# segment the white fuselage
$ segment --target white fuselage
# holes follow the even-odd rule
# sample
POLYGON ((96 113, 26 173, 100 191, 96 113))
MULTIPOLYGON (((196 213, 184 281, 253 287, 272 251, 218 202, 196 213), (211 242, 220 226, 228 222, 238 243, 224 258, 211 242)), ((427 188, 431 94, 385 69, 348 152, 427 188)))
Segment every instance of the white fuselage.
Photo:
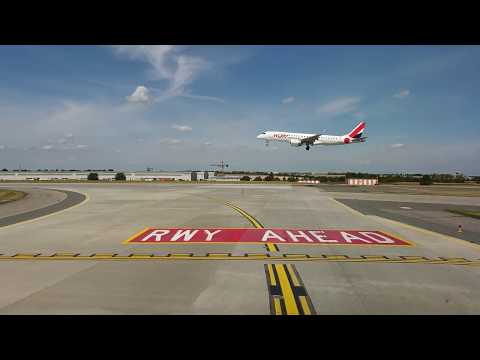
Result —
POLYGON ((329 135, 305 133, 298 133, 279 131, 266 131, 258 135, 257 138, 265 141, 267 146, 270 141, 275 141, 286 142, 295 147, 305 146, 306 150, 310 150, 310 146, 317 145, 342 145, 346 144, 364 142, 367 137, 362 137, 365 129, 366 123, 362 121, 351 131, 344 135, 329 135))
MULTIPOLYGON (((293 145, 298 141, 300 141, 303 139, 315 136, 315 134, 298 133, 284 132, 272 131, 268 131, 260 135, 256 138, 262 139, 268 141, 274 141, 287 142, 293 145)), ((312 145, 344 145, 345 136, 327 135, 320 135, 318 139, 313 142, 312 145)))

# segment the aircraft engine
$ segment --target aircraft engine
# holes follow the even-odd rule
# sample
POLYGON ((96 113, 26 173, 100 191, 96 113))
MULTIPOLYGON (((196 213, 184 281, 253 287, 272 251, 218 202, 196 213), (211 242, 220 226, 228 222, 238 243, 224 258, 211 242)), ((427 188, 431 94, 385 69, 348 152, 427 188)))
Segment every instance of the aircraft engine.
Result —
POLYGON ((297 147, 301 146, 301 141, 297 139, 290 139, 290 141, 289 141, 291 145, 292 146, 297 147))

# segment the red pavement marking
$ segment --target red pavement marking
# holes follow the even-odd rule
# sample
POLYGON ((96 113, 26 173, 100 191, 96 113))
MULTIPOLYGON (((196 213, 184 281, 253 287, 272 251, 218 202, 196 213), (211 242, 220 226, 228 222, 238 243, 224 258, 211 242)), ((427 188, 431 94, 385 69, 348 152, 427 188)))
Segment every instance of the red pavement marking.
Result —
POLYGON ((124 243, 129 244, 162 244, 195 243, 213 244, 230 243, 254 243, 262 244, 271 243, 275 244, 328 245, 372 245, 395 246, 411 246, 414 244, 381 231, 359 230, 286 229, 263 229, 241 228, 163 228, 149 228, 133 236, 124 243))

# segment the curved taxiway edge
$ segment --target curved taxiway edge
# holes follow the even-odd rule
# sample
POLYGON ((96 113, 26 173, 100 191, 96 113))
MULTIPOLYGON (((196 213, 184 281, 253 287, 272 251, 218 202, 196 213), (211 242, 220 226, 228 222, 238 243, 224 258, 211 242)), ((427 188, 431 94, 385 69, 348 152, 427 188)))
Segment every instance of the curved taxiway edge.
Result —
POLYGON ((0 228, 15 224, 20 223, 42 217, 70 208, 83 202, 87 200, 87 196, 83 194, 76 192, 64 190, 54 189, 48 189, 51 190, 61 192, 67 195, 65 199, 58 203, 34 210, 21 213, 5 217, 0 219, 0 228))

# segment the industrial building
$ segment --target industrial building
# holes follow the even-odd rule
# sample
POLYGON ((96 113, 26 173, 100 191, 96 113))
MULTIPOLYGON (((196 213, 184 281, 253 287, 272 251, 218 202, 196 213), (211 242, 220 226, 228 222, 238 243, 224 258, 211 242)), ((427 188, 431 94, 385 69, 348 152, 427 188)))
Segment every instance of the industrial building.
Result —
MULTIPOLYGON (((88 174, 94 172, 98 174, 99 180, 114 180, 117 171, 51 171, 37 172, 39 171, 4 172, 0 171, 0 181, 53 181, 58 180, 87 180, 88 174)), ((172 181, 177 180, 190 181, 213 180, 217 180, 213 171, 198 171, 170 172, 140 171, 136 172, 126 171, 118 171, 124 173, 128 181, 172 181)))
POLYGON ((369 186, 378 185, 378 179, 356 179, 350 178, 348 179, 347 180, 347 184, 350 185, 361 186, 359 185, 365 186, 369 186))

